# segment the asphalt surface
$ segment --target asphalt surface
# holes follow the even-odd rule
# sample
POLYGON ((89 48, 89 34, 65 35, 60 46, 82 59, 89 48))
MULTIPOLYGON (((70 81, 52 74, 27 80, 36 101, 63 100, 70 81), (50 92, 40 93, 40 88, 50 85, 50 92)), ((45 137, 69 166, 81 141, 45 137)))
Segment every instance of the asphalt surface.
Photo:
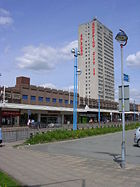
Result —
MULTIPOLYGON (((76 156, 84 158, 94 158, 102 160, 106 160, 119 162, 121 159, 121 149, 122 133, 120 132, 118 133, 108 134, 104 135, 75 140, 69 141, 59 142, 46 144, 30 146, 29 149, 36 151, 45 152, 55 154, 60 154, 67 155, 76 156)), ((132 131, 126 131, 126 162, 132 164, 139 164, 140 166, 140 148, 135 145, 133 140, 134 138, 134 134, 135 130, 130 130, 132 131)))
POLYGON ((139 158, 140 152, 140 148, 133 146, 133 138, 134 130, 126 132, 127 138, 127 163, 125 169, 120 168, 120 154, 121 150, 120 146, 121 142, 121 133, 117 133, 87 138, 71 141, 67 141, 55 143, 46 144, 30 146, 21 146, 17 148, 13 148, 13 146, 19 142, 11 143, 5 143, 5 146, 0 148, 0 169, 6 172, 18 180, 24 185, 30 187, 97 187, 102 187, 100 186, 113 187, 115 186, 120 187, 140 187, 140 163, 139 158))

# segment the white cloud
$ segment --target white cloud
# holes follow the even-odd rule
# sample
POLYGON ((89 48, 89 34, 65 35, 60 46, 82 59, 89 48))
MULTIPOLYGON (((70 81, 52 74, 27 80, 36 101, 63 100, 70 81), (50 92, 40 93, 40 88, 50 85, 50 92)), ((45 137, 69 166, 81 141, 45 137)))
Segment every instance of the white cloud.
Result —
POLYGON ((55 85, 51 83, 46 83, 42 85, 39 86, 46 88, 57 89, 55 85))
POLYGON ((71 50, 74 46, 74 48, 78 46, 78 41, 76 40, 74 41, 73 41, 63 47, 59 48, 54 48, 49 46, 43 45, 41 45, 37 47, 33 46, 34 45, 24 47, 22 50, 23 54, 22 56, 16 58, 16 59, 18 62, 18 67, 22 69, 42 70, 49 70, 55 68, 55 64, 59 63, 60 62, 65 62, 72 59, 73 57, 72 53, 71 55, 71 50))
POLYGON ((63 91, 64 90, 72 92, 74 91, 74 86, 73 85, 69 85, 71 86, 63 87, 63 91))
POLYGON ((10 12, 4 9, 0 8, 0 25, 9 25, 13 23, 13 20, 11 16, 10 17, 10 12))
POLYGON ((130 102, 132 102, 133 103, 135 99, 136 103, 140 103, 140 90, 138 90, 133 88, 131 89, 130 90, 130 102))
POLYGON ((10 16, 8 15, 10 15, 9 11, 6 10, 2 8, 0 8, 0 15, 10 16))
POLYGON ((118 102, 118 96, 119 98, 118 93, 118 89, 119 88, 115 89, 115 101, 118 102))
POLYGON ((128 66, 132 66, 137 67, 139 66, 140 68, 140 52, 139 50, 136 54, 132 54, 127 57, 126 61, 128 66))
POLYGON ((62 88, 58 87, 52 83, 46 83, 39 86, 41 86, 41 87, 55 89, 60 90, 73 92, 74 90, 74 86, 72 85, 65 87, 60 87, 62 88))

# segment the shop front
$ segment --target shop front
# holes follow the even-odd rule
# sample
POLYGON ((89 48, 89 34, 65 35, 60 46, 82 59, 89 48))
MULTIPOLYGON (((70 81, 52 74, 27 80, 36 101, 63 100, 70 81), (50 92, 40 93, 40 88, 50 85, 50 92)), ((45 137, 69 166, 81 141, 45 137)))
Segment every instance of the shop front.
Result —
POLYGON ((13 126, 19 126, 19 123, 20 111, 16 111, 6 110, 2 110, 1 113, 1 122, 2 126, 5 126, 7 127, 10 126, 8 127, 13 126))

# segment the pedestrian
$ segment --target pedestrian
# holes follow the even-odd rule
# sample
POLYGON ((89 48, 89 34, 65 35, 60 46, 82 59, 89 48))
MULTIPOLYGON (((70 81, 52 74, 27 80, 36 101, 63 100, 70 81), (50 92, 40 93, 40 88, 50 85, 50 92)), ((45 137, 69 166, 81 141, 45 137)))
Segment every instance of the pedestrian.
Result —
POLYGON ((0 144, 2 147, 2 130, 0 126, 0 144))
POLYGON ((30 126, 31 121, 32 120, 28 119, 27 126, 30 126))

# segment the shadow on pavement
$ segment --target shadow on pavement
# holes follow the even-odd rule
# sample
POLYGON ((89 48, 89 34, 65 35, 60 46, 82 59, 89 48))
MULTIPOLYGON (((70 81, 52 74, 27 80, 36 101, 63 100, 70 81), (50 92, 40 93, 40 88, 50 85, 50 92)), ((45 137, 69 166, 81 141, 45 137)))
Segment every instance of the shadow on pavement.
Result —
POLYGON ((113 157, 113 161, 119 164, 121 164, 122 160, 121 161, 121 156, 122 155, 113 153, 105 152, 93 152, 96 153, 101 154, 105 154, 110 156, 113 157))
POLYGON ((60 183, 61 187, 65 187, 66 183, 75 182, 79 182, 77 181, 81 182, 81 186, 79 183, 80 186, 78 187, 86 187, 86 184, 85 179, 74 179, 76 180, 72 180, 60 181, 46 184, 30 185, 22 186, 24 187, 37 187, 50 186, 50 187, 56 185, 57 187, 60 183))
POLYGON ((4 144, 0 144, 0 147, 4 147, 5 145, 4 144))
POLYGON ((136 147, 140 149, 140 146, 139 148, 137 144, 133 144, 133 147, 136 147))

